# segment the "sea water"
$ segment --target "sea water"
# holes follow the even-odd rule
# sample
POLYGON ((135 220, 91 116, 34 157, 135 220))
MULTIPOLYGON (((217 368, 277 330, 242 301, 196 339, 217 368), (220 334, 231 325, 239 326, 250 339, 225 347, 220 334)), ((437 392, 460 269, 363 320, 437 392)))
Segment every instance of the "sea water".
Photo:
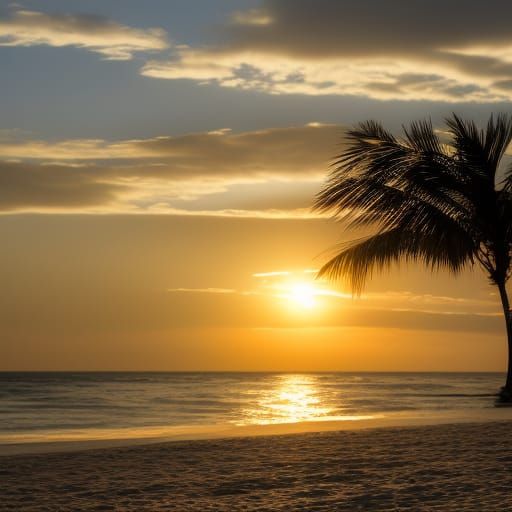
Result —
POLYGON ((135 437, 142 432, 161 432, 190 427, 198 432, 211 427, 228 426, 268 425, 350 420, 400 414, 404 416, 421 414, 430 418, 450 413, 455 417, 473 410, 483 416, 494 408, 494 396, 505 378, 501 373, 203 373, 147 372, 0 372, 0 444, 65 439, 93 439, 102 437, 115 437, 124 432, 135 437))

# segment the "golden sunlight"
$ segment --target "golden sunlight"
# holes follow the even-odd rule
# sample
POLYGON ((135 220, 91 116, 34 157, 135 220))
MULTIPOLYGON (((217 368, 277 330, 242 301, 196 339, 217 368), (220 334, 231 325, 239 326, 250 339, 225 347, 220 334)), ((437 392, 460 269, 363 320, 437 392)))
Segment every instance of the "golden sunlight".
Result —
POLYGON ((310 284, 302 283, 292 284, 288 294, 288 297, 293 304, 301 308, 311 309, 317 305, 316 296, 318 291, 310 284))
POLYGON ((370 415, 361 415, 343 414, 343 407, 333 405, 332 398, 321 385, 317 375, 284 374, 275 376, 270 386, 256 391, 252 390, 250 394, 254 399, 251 405, 241 411, 241 420, 235 421, 238 426, 253 425, 288 424, 306 422, 342 421, 353 421, 371 419, 376 416, 370 415))
POLYGON ((282 375, 277 377, 273 387, 262 391, 254 407, 243 411, 244 420, 238 424, 261 424, 295 423, 306 421, 318 421, 328 417, 332 410, 321 403, 319 390, 315 384, 315 377, 306 375, 282 375))
POLYGON ((316 280, 315 276, 318 270, 307 269, 300 271, 292 271, 288 270, 272 271, 254 273, 253 276, 260 281, 254 293, 276 297, 291 311, 303 313, 311 312, 316 314, 329 305, 329 302, 335 299, 346 299, 351 297, 351 295, 332 289, 323 281, 316 280))

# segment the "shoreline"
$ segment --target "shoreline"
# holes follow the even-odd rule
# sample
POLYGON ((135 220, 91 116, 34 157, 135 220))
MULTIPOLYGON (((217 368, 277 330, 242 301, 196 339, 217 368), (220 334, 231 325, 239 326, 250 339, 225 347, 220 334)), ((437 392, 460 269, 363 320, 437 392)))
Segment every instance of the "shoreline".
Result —
POLYGON ((442 425, 477 424, 512 421, 512 408, 490 408, 481 410, 449 411, 419 411, 414 414, 408 413, 393 413, 358 416, 348 416, 344 419, 290 423, 281 423, 258 425, 216 425, 169 427, 148 427, 141 429, 99 429, 87 431, 72 431, 65 433, 46 433, 43 441, 37 436, 11 436, 7 442, 0 442, 0 457, 22 454, 37 454, 67 452, 158 444, 185 441, 193 441, 216 440, 297 434, 329 432, 356 431, 374 429, 405 428, 442 425))
POLYGON ((2 458, 3 509, 27 512, 46 510, 130 510, 160 512, 216 511, 221 512, 255 511, 282 512, 293 510, 352 512, 356 510, 377 510, 381 512, 412 510, 419 512, 435 510, 473 512, 484 510, 506 510, 512 508, 512 447, 509 441, 510 421, 381 428, 353 430, 173 442, 80 451, 70 453, 20 454, 2 458))

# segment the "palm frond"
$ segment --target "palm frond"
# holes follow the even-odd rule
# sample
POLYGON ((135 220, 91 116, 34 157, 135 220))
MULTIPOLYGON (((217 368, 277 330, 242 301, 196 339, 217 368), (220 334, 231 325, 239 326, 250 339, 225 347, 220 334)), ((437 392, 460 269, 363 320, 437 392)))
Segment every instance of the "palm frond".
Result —
POLYGON ((507 191, 512 193, 512 163, 510 163, 505 170, 503 180, 501 181, 500 186, 507 191))
POLYGON ((512 139, 512 117, 504 115, 491 116, 484 131, 479 129, 473 121, 465 121, 455 114, 450 118, 446 120, 447 125, 453 138, 453 144, 457 157, 465 167, 467 172, 471 172, 476 177, 484 178, 490 186, 494 186, 495 175, 501 160, 512 139))
POLYGON ((504 154, 512 140, 512 117, 501 114, 499 114, 495 121, 493 115, 489 120, 486 131, 485 142, 485 147, 490 165, 494 170, 495 173, 504 154))
POLYGON ((411 148, 421 153, 442 154, 443 152, 443 148, 439 139, 433 128, 431 120, 425 120, 423 121, 412 122, 409 128, 403 127, 406 139, 411 148))
POLYGON ((377 221, 383 229, 393 229, 411 209, 435 213, 442 211, 453 220, 467 217, 465 199, 460 186, 460 171, 456 163, 444 150, 430 122, 414 123, 406 133, 405 140, 396 139, 376 123, 364 123, 348 133, 346 150, 337 157, 327 182, 316 198, 314 209, 325 212, 330 211, 337 217, 352 218, 353 225, 368 225, 377 221))
POLYGON ((372 226, 376 231, 373 236, 342 246, 336 255, 323 266, 319 274, 336 280, 343 275, 349 277, 354 291, 360 292, 367 278, 375 268, 381 270, 401 260, 420 260, 432 269, 444 267, 455 273, 479 258, 481 241, 488 238, 489 218, 481 222, 479 215, 482 204, 488 209, 487 199, 479 203, 478 192, 482 192, 482 182, 488 180, 488 168, 495 161, 501 159, 503 146, 507 144, 512 132, 510 121, 502 117, 490 121, 485 134, 474 125, 454 116, 449 125, 454 141, 454 151, 442 144, 430 121, 412 123, 409 128, 404 128, 404 138, 398 138, 386 131, 379 123, 371 122, 362 123, 347 133, 346 149, 336 157, 327 182, 316 198, 314 209, 333 213, 334 217, 346 219, 349 227, 372 226), (499 140, 490 144, 492 134, 497 134, 499 140))
POLYGON ((475 248, 470 239, 453 238, 447 232, 440 238, 438 233, 431 233, 408 231, 399 228, 388 231, 384 231, 364 239, 342 245, 338 253, 320 268, 318 276, 336 280, 344 276, 348 277, 352 289, 356 294, 360 294, 367 280, 371 275, 374 269, 382 271, 402 261, 418 260, 433 270, 444 267, 456 274, 467 265, 472 263, 475 248))

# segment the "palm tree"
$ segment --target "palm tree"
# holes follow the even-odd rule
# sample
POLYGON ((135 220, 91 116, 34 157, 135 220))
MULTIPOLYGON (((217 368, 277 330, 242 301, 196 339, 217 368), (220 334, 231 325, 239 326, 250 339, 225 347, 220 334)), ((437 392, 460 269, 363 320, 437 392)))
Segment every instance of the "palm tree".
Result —
POLYGON ((334 279, 347 276, 355 293, 359 293, 374 269, 381 270, 401 261, 419 260, 431 270, 446 268, 456 275, 477 262, 487 274, 491 283, 498 287, 504 314, 508 343, 508 369, 506 381, 498 396, 501 401, 512 402, 512 319, 506 285, 511 273, 512 229, 512 165, 498 178, 498 168, 512 137, 512 117, 502 115, 490 118, 485 129, 478 129, 474 122, 463 120, 455 114, 446 120, 448 143, 441 142, 430 121, 415 122, 405 129, 403 137, 396 137, 374 120, 359 124, 348 132, 346 148, 335 159, 328 180, 316 199, 315 209, 349 221, 347 226, 371 228, 373 234, 365 238, 342 244, 335 255, 319 270, 319 275, 334 279))

